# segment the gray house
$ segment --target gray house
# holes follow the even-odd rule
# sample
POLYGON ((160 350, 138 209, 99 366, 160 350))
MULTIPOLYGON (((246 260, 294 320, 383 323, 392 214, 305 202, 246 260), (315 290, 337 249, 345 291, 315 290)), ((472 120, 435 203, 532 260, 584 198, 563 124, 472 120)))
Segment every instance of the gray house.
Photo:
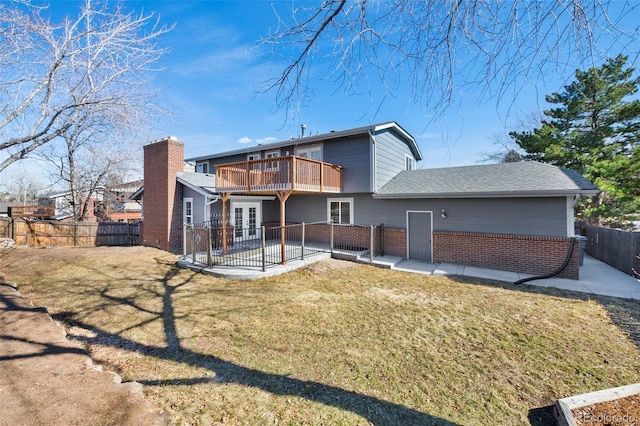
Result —
MULTIPOLYGON (((165 209, 174 213, 173 224, 207 222, 232 226, 238 239, 260 238, 260 225, 311 222, 345 226, 360 225, 384 225, 384 253, 409 259, 430 262, 447 262, 536 274, 551 272, 561 264, 567 255, 573 234, 574 206, 580 197, 594 195, 597 189, 579 174, 546 164, 527 162, 418 170, 415 166, 423 157, 413 137, 395 122, 384 123, 187 159, 195 164, 195 172, 178 172, 167 178, 175 183, 175 197, 172 207, 165 209)), ((152 154, 153 174, 159 171, 153 152, 161 149, 158 143, 169 143, 177 153, 183 146, 176 139, 167 139, 145 147, 145 185, 157 179, 147 175, 147 153, 152 154)), ((563 275, 578 278, 578 250, 563 275)), ((145 188, 145 206, 149 205, 147 198, 149 188, 145 188)), ((145 219, 145 229, 151 224, 145 219)))

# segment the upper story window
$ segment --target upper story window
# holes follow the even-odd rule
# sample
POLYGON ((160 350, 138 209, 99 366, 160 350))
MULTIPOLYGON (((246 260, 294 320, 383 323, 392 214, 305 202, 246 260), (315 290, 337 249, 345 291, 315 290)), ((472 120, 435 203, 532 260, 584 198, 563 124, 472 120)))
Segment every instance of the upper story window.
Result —
MULTIPOLYGON (((261 158, 261 156, 259 152, 257 153, 252 153, 247 155, 247 161, 251 161, 260 160, 261 158)), ((253 164, 252 167, 253 170, 260 170, 260 163, 256 163, 258 164, 253 164)))
POLYGON ((196 165, 196 172, 199 173, 205 173, 205 174, 209 172, 208 163, 202 163, 196 165))
POLYGON ((307 158, 318 161, 322 161, 322 145, 313 145, 315 146, 297 147, 295 149, 295 155, 300 157, 307 158))
POLYGON ((415 160, 412 156, 408 155, 405 155, 405 169, 408 170, 415 170, 415 160))
MULTIPOLYGON (((266 152, 265 157, 267 159, 280 157, 280 151, 269 151, 271 152, 266 152)), ((266 166, 268 170, 277 170, 279 165, 279 161, 274 161, 272 162, 268 162, 266 166)))

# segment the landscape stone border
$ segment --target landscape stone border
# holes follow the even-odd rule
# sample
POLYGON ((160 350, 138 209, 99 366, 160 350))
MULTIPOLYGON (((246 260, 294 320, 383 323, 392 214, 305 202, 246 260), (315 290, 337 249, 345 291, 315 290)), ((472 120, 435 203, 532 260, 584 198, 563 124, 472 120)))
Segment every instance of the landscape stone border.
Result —
POLYGON ((578 426, 572 414, 572 410, 600 403, 608 402, 623 398, 640 393, 640 383, 627 385, 568 397, 557 400, 554 409, 554 416, 558 426, 578 426))

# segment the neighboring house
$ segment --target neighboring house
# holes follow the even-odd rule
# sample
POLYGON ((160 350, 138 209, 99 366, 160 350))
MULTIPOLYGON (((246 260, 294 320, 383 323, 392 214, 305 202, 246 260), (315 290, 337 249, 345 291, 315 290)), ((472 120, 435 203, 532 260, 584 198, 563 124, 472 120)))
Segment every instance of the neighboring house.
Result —
MULTIPOLYGON (((577 173, 544 164, 529 162, 419 170, 415 166, 423 157, 413 137, 395 121, 187 159, 195 165, 195 173, 183 172, 183 143, 172 136, 145 146, 145 203, 143 243, 176 252, 181 248, 182 224, 204 222, 219 218, 235 228, 239 238, 260 238, 260 225, 308 222, 321 222, 342 225, 384 225, 384 250, 386 254, 427 262, 447 262, 536 274, 551 272, 565 260, 573 233, 573 208, 580 196, 595 195, 597 188, 577 173)), ((578 278, 578 249, 564 275, 578 278)))
POLYGON ((103 205, 105 209, 105 215, 109 221, 124 222, 136 222, 140 220, 142 216, 142 206, 141 202, 136 201, 130 198, 143 186, 143 180, 135 180, 137 181, 128 182, 106 188, 104 194, 103 205))
MULTIPOLYGON (((74 216, 73 213, 73 207, 71 203, 71 191, 62 191, 44 195, 38 198, 38 206, 53 208, 54 211, 52 216, 48 217, 48 219, 60 221, 72 221, 74 216)), ((85 221, 90 222, 97 222, 98 220, 94 213, 95 207, 98 203, 102 202, 104 195, 104 188, 100 188, 91 195, 88 203, 85 221)))

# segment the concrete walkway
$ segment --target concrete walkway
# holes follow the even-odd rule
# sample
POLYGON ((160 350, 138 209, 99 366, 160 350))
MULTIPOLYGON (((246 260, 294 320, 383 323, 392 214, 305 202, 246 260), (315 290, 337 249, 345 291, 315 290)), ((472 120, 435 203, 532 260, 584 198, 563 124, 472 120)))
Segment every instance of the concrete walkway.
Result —
MULTIPOLYGON (((525 284, 545 287, 552 287, 585 293, 640 300, 640 282, 632 277, 604 263, 589 256, 585 256, 584 265, 580 267, 580 280, 575 280, 556 278, 529 281, 525 284)), ((445 263, 430 263, 404 260, 400 257, 388 256, 375 257, 372 262, 366 257, 357 257, 353 255, 336 253, 335 257, 411 273, 430 275, 451 275, 473 277, 512 283, 524 278, 533 277, 531 275, 445 263)), ((179 266, 196 270, 200 272, 231 279, 257 279, 276 275, 291 271, 321 260, 331 257, 331 253, 320 253, 306 257, 304 261, 297 260, 291 261, 284 265, 279 265, 268 268, 263 272, 258 268, 208 267, 199 267, 194 265, 188 260, 182 260, 178 262, 179 266)))
MULTIPOLYGON (((640 300, 640 281, 600 261, 589 256, 585 256, 584 263, 580 268, 580 280, 574 280, 554 277, 549 279, 529 281, 525 284, 545 287, 553 287, 561 289, 608 296, 640 300)), ((431 264, 413 261, 401 260, 390 267, 395 270, 432 275, 455 275, 482 278, 512 283, 524 278, 533 277, 531 275, 444 263, 440 264, 431 264)))

